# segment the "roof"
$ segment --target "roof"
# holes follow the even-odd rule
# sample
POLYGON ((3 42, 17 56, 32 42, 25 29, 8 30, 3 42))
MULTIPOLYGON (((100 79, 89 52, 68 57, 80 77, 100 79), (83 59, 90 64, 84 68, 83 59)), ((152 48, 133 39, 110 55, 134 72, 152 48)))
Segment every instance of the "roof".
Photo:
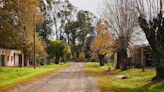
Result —
POLYGON ((13 49, 8 49, 0 48, 0 54, 6 53, 13 52, 16 54, 20 54, 23 53, 19 50, 13 49))

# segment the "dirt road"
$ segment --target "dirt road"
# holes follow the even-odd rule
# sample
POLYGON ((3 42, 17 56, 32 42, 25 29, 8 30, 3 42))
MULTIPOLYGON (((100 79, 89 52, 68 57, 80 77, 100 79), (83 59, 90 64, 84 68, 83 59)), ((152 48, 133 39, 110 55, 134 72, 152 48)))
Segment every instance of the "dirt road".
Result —
POLYGON ((84 65, 80 63, 76 63, 67 68, 63 70, 59 71, 59 73, 48 76, 47 77, 40 80, 34 82, 30 84, 24 85, 23 86, 21 85, 17 87, 12 90, 8 91, 11 92, 100 92, 100 90, 96 88, 94 82, 92 78, 86 76, 84 72, 84 65))

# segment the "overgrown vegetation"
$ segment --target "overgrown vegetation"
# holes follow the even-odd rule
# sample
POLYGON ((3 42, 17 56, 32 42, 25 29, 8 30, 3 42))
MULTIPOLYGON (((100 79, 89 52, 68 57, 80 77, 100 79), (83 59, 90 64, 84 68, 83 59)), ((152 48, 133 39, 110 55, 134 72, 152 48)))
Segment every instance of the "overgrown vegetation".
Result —
POLYGON ((106 65, 102 67, 99 66, 95 63, 86 63, 86 67, 85 69, 87 74, 90 76, 94 77, 97 81, 98 86, 101 88, 102 92, 110 92, 108 91, 117 92, 163 92, 164 90, 163 85, 164 87, 164 81, 151 83, 151 79, 155 76, 155 69, 151 68, 146 69, 145 73, 144 71, 143 73, 141 69, 131 69, 126 71, 116 70, 112 70, 108 72, 104 70, 108 69, 109 65, 106 65), (127 75, 128 77, 127 79, 123 79, 116 77, 119 75, 127 75))

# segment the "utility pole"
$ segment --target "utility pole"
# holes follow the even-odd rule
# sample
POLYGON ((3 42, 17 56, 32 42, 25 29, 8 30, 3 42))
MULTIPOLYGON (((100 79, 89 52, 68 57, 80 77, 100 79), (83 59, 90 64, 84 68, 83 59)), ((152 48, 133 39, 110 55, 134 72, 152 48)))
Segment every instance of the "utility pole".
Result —
POLYGON ((34 31, 33 35, 34 41, 34 70, 36 67, 36 50, 35 52, 36 47, 35 42, 36 44, 35 38, 36 26, 36 17, 37 16, 33 15, 34 19, 34 31))

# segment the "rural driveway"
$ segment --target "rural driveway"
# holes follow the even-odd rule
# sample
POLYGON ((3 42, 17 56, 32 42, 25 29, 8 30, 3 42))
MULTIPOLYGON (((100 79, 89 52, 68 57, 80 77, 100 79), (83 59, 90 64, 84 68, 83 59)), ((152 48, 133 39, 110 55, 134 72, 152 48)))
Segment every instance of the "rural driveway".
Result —
POLYGON ((33 83, 19 86, 9 91, 10 92, 100 92, 100 91, 97 87, 96 89, 95 83, 92 78, 85 75, 84 70, 84 65, 81 63, 76 63, 63 70, 59 71, 59 73, 55 74, 53 74, 42 79, 34 82, 33 83))

